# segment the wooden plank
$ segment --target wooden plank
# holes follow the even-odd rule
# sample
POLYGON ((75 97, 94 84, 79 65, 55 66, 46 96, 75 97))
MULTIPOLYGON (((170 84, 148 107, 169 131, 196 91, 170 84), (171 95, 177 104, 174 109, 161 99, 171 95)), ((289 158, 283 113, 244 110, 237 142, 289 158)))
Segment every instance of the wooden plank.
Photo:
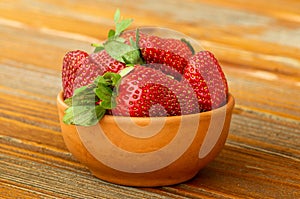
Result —
MULTIPOLYGON (((31 28, 17 27, 1 26, 0 33, 1 55, 1 59, 8 64, 18 65, 20 69, 23 67, 38 66, 42 68, 47 68, 56 69, 57 71, 61 70, 61 64, 64 54, 68 51, 72 49, 78 49, 87 50, 91 49, 90 44, 92 42, 87 42, 77 41, 72 38, 72 36, 68 35, 69 39, 61 36, 59 37, 46 33, 33 31, 35 30, 31 28), (18 44, 22 44, 22 48, 18 48, 18 44), (19 37, 21 30, 23 37, 19 37), (67 40, 70 42, 64 42, 67 40)), ((10 25, 12 22, 9 22, 10 25)))
POLYGON ((49 197, 49 195, 45 195, 44 193, 35 191, 30 188, 21 187, 13 184, 9 184, 5 181, 2 178, 0 181, 0 186, 1 196, 3 199, 10 198, 19 198, 28 199, 45 197, 49 198, 53 198, 54 197, 49 197))
POLYGON ((291 162, 288 160, 279 157, 261 153, 256 151, 256 149, 237 148, 236 146, 230 146, 220 154, 219 159, 211 163, 209 167, 203 170, 199 173, 197 178, 186 185, 181 185, 186 188, 189 193, 191 188, 195 192, 197 192, 197 188, 202 186, 210 193, 218 193, 222 197, 222 193, 229 194, 233 197, 250 198, 298 198, 300 193, 299 190, 299 177, 295 176, 295 175, 299 169, 299 162, 291 162), (294 171, 291 165, 288 169, 285 163, 291 163, 294 167, 294 171))
POLYGON ((244 106, 249 108, 253 110, 253 111, 266 112, 283 117, 300 120, 300 108, 299 104, 300 94, 300 87, 298 84, 298 79, 294 79, 288 76, 282 75, 278 75, 275 73, 267 72, 259 70, 245 69, 240 69, 228 67, 225 67, 224 70, 227 75, 229 81, 229 85, 230 91, 235 97, 237 102, 237 106, 244 106))
POLYGON ((0 170, 1 181, 6 186, 0 187, 4 190, 1 193, 3 197, 13 197, 18 195, 3 195, 6 193, 10 194, 6 187, 17 186, 27 191, 24 194, 34 193, 38 193, 39 197, 44 196, 52 198, 103 198, 101 197, 110 198, 166 198, 172 196, 172 194, 168 194, 164 197, 163 191, 160 195, 154 193, 142 191, 141 190, 129 187, 125 187, 107 183, 96 178, 94 178, 89 175, 80 175, 76 173, 31 161, 25 160, 17 157, 0 154, 1 165, 0 170), (35 172, 32 172, 33 168, 35 172))
MULTIPOLYGON (((273 0, 270 2, 256 0, 249 2, 246 3, 242 1, 236 0, 223 1, 221 0, 209 0, 211 1, 203 0, 197 0, 194 2, 199 2, 199 1, 203 2, 207 4, 211 4, 223 7, 227 7, 236 9, 240 10, 244 10, 252 13, 256 13, 269 16, 275 19, 293 22, 299 23, 300 22, 300 18, 297 16, 300 14, 299 10, 300 6, 299 1, 295 0, 290 0, 286 1, 282 0, 273 0)), ((291 23, 286 24, 287 25, 291 23)))

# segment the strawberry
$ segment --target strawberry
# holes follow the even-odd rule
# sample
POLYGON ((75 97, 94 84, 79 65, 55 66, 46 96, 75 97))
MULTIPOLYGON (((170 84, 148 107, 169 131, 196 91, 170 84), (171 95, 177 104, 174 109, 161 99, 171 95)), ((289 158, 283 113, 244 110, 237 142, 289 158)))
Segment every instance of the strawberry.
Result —
POLYGON ((161 38, 156 36, 152 36, 151 40, 149 40, 153 43, 153 47, 164 51, 169 52, 175 55, 175 56, 179 56, 182 58, 187 60, 187 59, 193 55, 193 50, 189 43, 186 40, 182 39, 182 40, 170 38, 161 38))
POLYGON ((163 50, 163 48, 142 48, 141 51, 142 56, 146 63, 150 64, 150 66, 158 70, 160 70, 166 74, 173 76, 175 79, 180 80, 182 76, 183 72, 184 69, 187 64, 187 60, 179 55, 166 50, 163 50))
POLYGON ((80 87, 84 85, 90 84, 97 76, 102 75, 107 72, 113 72, 117 73, 122 69, 126 67, 126 64, 118 61, 113 58, 104 50, 102 50, 102 51, 90 54, 84 61, 82 65, 82 68, 79 70, 81 73, 77 80, 78 80, 78 87, 80 87))
MULTIPOLYGON (((159 49, 162 50, 170 52, 174 54, 183 57, 181 58, 187 59, 193 55, 194 51, 194 49, 190 46, 189 42, 184 39, 178 40, 180 39, 167 38, 163 38, 153 35, 149 35, 140 31, 139 34, 139 40, 138 42, 140 49, 151 48, 159 49)), ((125 43, 130 44, 129 39, 130 38, 132 38, 135 42, 136 38, 136 32, 134 31, 127 31, 123 33, 119 36, 125 39, 125 43)))
POLYGON ((227 81, 223 72, 217 60, 211 52, 207 51, 200 51, 190 58, 189 62, 184 71, 184 81, 188 81, 193 88, 198 98, 199 108, 200 106, 201 111, 208 111, 219 107, 225 104, 227 99, 228 92, 228 88, 227 81))
MULTIPOLYGON (((161 38, 157 36, 148 35, 143 33, 139 33, 139 39, 138 44, 141 51, 142 57, 147 64, 152 67, 172 76, 176 79, 180 80, 184 69, 187 64, 187 59, 192 56, 193 50, 190 46, 185 40, 181 40, 169 38, 161 38)), ((135 32, 130 31, 122 33, 121 37, 125 39, 125 43, 129 44, 129 38, 136 40, 135 32)))
POLYGON ((123 77, 118 89, 119 92, 116 101, 117 106, 112 111, 113 115, 117 115, 137 117, 162 116, 170 116, 194 113, 197 112, 198 105, 196 97, 192 89, 187 85, 169 77, 160 71, 144 66, 136 65, 130 73, 123 77))
POLYGON ((81 87, 92 83, 97 76, 102 75, 107 72, 113 72, 117 73, 120 70, 126 67, 125 63, 122 63, 112 58, 105 50, 89 55, 85 52, 78 50, 76 51, 72 51, 66 54, 63 61, 62 77, 63 81, 64 99, 66 99, 72 96, 74 90, 81 87))
POLYGON ((71 51, 66 54, 63 59, 62 74, 62 82, 63 90, 64 96, 63 94, 64 99, 71 97, 73 94, 74 87, 73 89, 73 87, 75 78, 77 74, 78 69, 82 67, 82 64, 86 57, 88 57, 88 55, 86 52, 78 50, 74 50, 76 51, 71 51))

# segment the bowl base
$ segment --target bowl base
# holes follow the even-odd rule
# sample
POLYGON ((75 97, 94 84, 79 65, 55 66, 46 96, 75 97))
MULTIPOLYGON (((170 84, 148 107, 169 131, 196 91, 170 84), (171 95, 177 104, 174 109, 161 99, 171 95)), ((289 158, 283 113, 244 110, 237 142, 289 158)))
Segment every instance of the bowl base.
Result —
POLYGON ((167 186, 179 184, 187 181, 193 178, 197 175, 198 172, 190 173, 187 175, 178 174, 178 176, 155 176, 151 175, 151 177, 147 176, 147 174, 140 174, 142 175, 136 174, 131 174, 131 177, 124 177, 107 175, 107 174, 100 172, 91 170, 92 175, 102 180, 107 182, 125 186, 140 187, 154 187, 167 186))

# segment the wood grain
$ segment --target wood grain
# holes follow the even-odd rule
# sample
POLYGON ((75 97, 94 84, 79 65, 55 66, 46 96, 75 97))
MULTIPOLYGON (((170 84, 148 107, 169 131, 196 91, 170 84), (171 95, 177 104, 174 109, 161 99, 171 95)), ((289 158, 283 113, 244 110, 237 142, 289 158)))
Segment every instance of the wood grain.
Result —
POLYGON ((239 0, 188 0, 132 1, 77 0, 71 1, 59 0, 0 0, 0 198, 292 198, 300 198, 300 60, 300 3, 296 0, 249 1, 239 0), (183 184, 166 187, 150 188, 139 188, 119 186, 97 179, 67 151, 61 135, 56 106, 56 95, 61 89, 60 73, 62 57, 68 50, 79 49, 91 52, 90 43, 104 40, 113 23, 112 17, 116 8, 120 8, 124 17, 135 18, 132 28, 143 26, 162 26, 180 31, 196 39, 207 49, 213 51, 221 63, 229 81, 230 91, 236 98, 236 105, 228 139, 224 148, 217 158, 205 168, 193 179, 183 184))

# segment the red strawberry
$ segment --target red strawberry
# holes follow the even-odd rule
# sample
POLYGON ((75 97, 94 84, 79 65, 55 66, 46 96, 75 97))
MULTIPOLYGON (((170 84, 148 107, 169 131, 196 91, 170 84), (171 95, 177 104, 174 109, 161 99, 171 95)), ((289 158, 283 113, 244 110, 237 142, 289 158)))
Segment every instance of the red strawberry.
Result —
POLYGON ((107 72, 113 72, 117 73, 120 70, 126 67, 126 65, 110 57, 106 51, 104 50, 97 53, 94 53, 89 56, 85 52, 77 50, 78 51, 72 51, 66 54, 65 58, 64 56, 62 75, 64 95, 64 99, 68 98, 72 96, 75 89, 92 83, 97 76, 102 75, 107 72))
POLYGON ((227 99, 228 92, 228 88, 227 81, 223 72, 217 60, 211 52, 207 51, 200 51, 193 56, 189 59, 189 63, 186 67, 184 71, 184 75, 185 81, 187 80, 193 88, 198 98, 199 107, 201 107, 201 111, 208 111, 219 107, 225 104, 227 99))
POLYGON ((164 51, 173 53, 175 55, 187 60, 187 59, 193 55, 193 53, 192 51, 186 42, 183 42, 182 40, 170 38, 162 38, 154 36, 150 39, 153 43, 154 47, 155 47, 158 49, 164 50, 164 51), (155 37, 157 38, 152 38, 155 37))
POLYGON ((126 64, 118 61, 114 59, 104 50, 101 51, 96 53, 89 54, 91 55, 86 59, 82 65, 82 69, 81 71, 82 75, 82 79, 79 79, 86 85, 85 81, 87 81, 91 78, 85 79, 84 77, 88 75, 89 76, 97 77, 98 75, 102 75, 107 72, 113 72, 117 73, 122 69, 126 67, 126 64))
POLYGON ((86 52, 78 50, 74 51, 71 51, 66 54, 63 59, 62 74, 62 83, 64 94, 64 99, 71 97, 73 94, 73 90, 74 90, 73 86, 74 84, 74 80, 77 74, 78 69, 82 67, 82 64, 85 59, 88 55, 86 52))
POLYGON ((117 104, 116 108, 112 109, 112 113, 115 115, 138 117, 159 116, 170 116, 194 113, 200 111, 197 110, 198 106, 197 99, 192 89, 187 85, 169 77, 160 71, 148 67, 136 65, 130 73, 123 77, 119 88, 119 92, 116 101, 117 104))
POLYGON ((144 61, 154 68, 158 70, 160 70, 166 74, 173 76, 175 79, 180 80, 182 76, 184 68, 185 68, 187 64, 187 60, 179 55, 162 49, 163 48, 142 48, 141 51, 144 61))
MULTIPOLYGON (((169 38, 163 38, 153 35, 149 35, 139 31, 139 46, 141 49, 146 48, 154 48, 159 49, 173 53, 176 55, 180 55, 182 58, 187 59, 193 55, 192 49, 189 46, 185 41, 177 39, 169 38)), ((121 37, 125 39, 125 44, 130 44, 129 40, 130 36, 135 42, 136 38, 136 31, 127 31, 122 33, 121 37)))
MULTIPOLYGON (((192 56, 193 53, 187 43, 177 39, 165 38, 161 38, 157 36, 149 35, 139 32, 139 48, 141 49, 141 53, 143 58, 147 64, 150 64, 150 66, 163 72, 174 77, 179 80, 180 79, 184 69, 187 64, 188 58, 192 56)), ((136 40, 136 32, 130 31, 124 32, 121 36, 126 40, 125 43, 130 44, 129 40, 130 36, 133 40, 136 40)))

